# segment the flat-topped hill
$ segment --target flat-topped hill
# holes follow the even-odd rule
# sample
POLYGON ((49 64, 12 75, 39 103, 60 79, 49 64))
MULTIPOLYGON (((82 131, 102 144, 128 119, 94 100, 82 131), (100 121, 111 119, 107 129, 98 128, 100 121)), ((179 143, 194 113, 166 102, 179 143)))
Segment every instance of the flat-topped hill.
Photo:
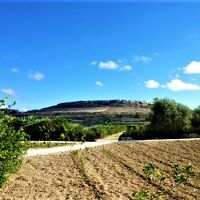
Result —
POLYGON ((79 101, 60 103, 59 104, 37 110, 32 110, 25 113, 19 113, 25 115, 30 115, 32 114, 40 116, 46 116, 51 117, 60 115, 66 117, 70 121, 75 123, 79 123, 87 125, 98 124, 123 123, 121 124, 136 122, 144 122, 147 115, 150 111, 148 103, 144 101, 118 100, 91 100, 87 101, 79 101))
POLYGON ((91 100, 87 101, 80 101, 68 102, 62 103, 52 106, 45 108, 41 109, 43 110, 56 109, 63 109, 80 108, 86 108, 103 107, 138 107, 145 107, 149 104, 148 103, 144 101, 140 101, 122 100, 91 100))

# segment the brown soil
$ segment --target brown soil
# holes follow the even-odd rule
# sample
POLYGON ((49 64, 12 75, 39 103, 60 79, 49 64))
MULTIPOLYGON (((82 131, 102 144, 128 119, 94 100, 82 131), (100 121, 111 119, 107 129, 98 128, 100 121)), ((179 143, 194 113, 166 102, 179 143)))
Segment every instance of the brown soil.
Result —
MULTIPOLYGON (((141 190, 142 187, 152 190, 157 190, 157 184, 148 184, 143 175, 142 170, 145 164, 150 163, 155 164, 157 168, 167 176, 171 175, 174 163, 184 164, 191 163, 196 171, 196 177, 192 179, 187 183, 180 186, 163 199, 190 200, 200 200, 200 141, 183 141, 181 142, 161 142, 139 143, 117 143, 80 151, 72 153, 62 153, 55 155, 39 156, 26 158, 21 169, 17 174, 13 175, 7 185, 2 189, 0 189, 0 199, 26 199, 30 200, 35 199, 39 199, 44 200, 49 199, 62 200, 66 199, 83 200, 92 200, 96 199, 111 200, 124 200, 128 199, 134 191, 141 190)), ((171 185, 170 181, 166 181, 164 187, 168 189, 171 185)))

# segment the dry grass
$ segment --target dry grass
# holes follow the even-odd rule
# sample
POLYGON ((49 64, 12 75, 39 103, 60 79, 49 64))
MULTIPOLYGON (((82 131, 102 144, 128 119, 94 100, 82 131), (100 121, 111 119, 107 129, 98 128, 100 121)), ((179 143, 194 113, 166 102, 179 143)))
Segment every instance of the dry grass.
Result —
MULTIPOLYGON (((71 199, 91 200, 95 199, 116 200, 120 199, 124 200, 129 198, 133 191, 139 190, 143 187, 153 190, 157 190, 157 185, 153 184, 149 185, 144 178, 142 171, 144 165, 148 163, 154 163, 158 169, 168 176, 172 173, 173 163, 191 163, 197 172, 197 176, 184 185, 180 186, 176 191, 172 191, 165 199, 188 200, 200 200, 200 141, 183 141, 181 142, 162 142, 140 143, 118 143, 81 151, 70 154, 66 153, 56 154, 58 155, 39 156, 28 158, 25 161, 22 168, 17 174, 13 175, 10 181, 5 188, 0 189, 0 199, 60 199, 58 200, 71 199)), ((171 183, 166 181, 165 187, 169 188, 171 183)))

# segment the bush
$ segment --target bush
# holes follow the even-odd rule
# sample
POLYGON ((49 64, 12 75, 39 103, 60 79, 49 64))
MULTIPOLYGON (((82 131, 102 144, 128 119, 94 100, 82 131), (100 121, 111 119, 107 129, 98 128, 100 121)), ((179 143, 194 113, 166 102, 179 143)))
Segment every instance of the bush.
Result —
POLYGON ((94 135, 95 133, 97 139, 106 137, 106 136, 118 133, 119 132, 124 131, 126 128, 126 126, 122 125, 98 125, 100 126, 95 126, 90 128, 90 131, 94 132, 94 135))
MULTIPOLYGON (((2 187, 7 180, 9 176, 10 173, 14 173, 19 167, 22 161, 23 156, 26 150, 27 145, 25 141, 27 140, 25 138, 26 136, 23 130, 19 128, 17 131, 15 126, 13 125, 16 119, 16 118, 6 115, 4 111, 0 110, 0 128, 1 126, 0 133, 0 187, 2 187)), ((3 98, 5 99, 0 100, 0 109, 4 104, 5 106, 6 102, 7 98, 3 98)))
POLYGON ((64 130, 63 126, 50 119, 46 119, 38 121, 37 121, 34 123, 29 124, 24 127, 25 132, 29 135, 29 139, 32 140, 57 140, 60 138, 60 134, 64 132, 64 130))
POLYGON ((165 98, 163 99, 155 99, 151 109, 152 112, 150 118, 151 123, 150 128, 150 130, 152 137, 161 138, 178 138, 182 137, 182 135, 186 133, 190 130, 191 126, 191 115, 192 113, 190 109, 186 106, 169 99, 165 98))
POLYGON ((199 107, 193 110, 191 122, 193 130, 195 133, 200 134, 200 105, 199 107))
POLYGON ((121 125, 102 125, 90 127, 85 127, 81 125, 75 125, 70 123, 63 117, 57 117, 51 118, 39 119, 37 118, 34 122, 35 117, 29 117, 26 121, 24 127, 25 132, 29 135, 29 139, 32 140, 56 140, 77 141, 95 141, 96 139, 105 137, 109 135, 117 133, 121 131, 125 130, 125 126, 121 125))
POLYGON ((123 140, 129 138, 134 139, 132 140, 136 140, 149 139, 150 137, 150 136, 147 130, 147 126, 140 124, 136 124, 132 125, 128 125, 127 128, 126 132, 122 134, 119 138, 119 140, 123 140))

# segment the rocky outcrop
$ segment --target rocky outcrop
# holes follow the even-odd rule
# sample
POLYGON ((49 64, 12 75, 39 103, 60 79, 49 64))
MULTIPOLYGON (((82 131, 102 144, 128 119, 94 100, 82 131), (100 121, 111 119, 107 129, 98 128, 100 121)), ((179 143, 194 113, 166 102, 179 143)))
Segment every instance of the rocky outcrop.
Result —
POLYGON ((148 103, 144 101, 140 101, 122 100, 94 100, 92 101, 81 101, 69 102, 61 103, 56 105, 41 109, 42 111, 46 110, 57 109, 63 109, 80 108, 85 108, 102 107, 135 107, 137 106, 144 107, 148 105, 148 103))

